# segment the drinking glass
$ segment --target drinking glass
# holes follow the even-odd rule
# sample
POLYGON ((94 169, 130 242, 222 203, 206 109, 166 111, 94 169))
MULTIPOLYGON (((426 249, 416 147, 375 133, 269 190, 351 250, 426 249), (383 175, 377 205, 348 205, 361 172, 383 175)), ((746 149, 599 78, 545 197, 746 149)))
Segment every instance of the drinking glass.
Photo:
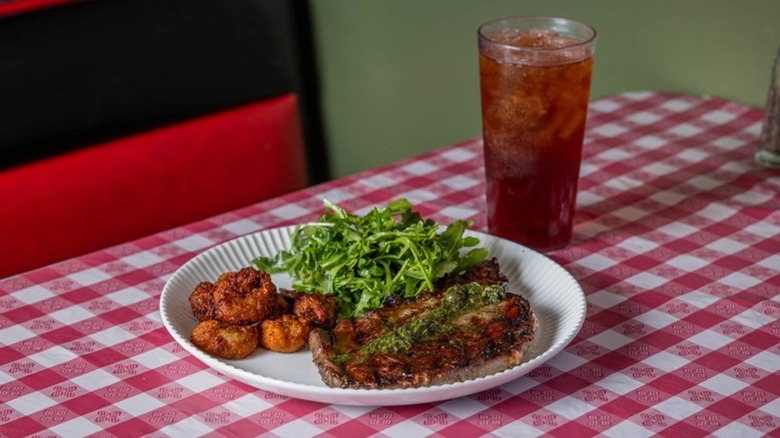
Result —
POLYGON ((773 65, 765 110, 765 114, 762 126, 758 149, 755 154, 755 160, 759 163, 767 167, 780 168, 780 48, 778 48, 777 56, 773 65))
POLYGON ((550 17, 512 17, 487 22, 478 28, 480 82, 489 232, 539 250, 549 250, 565 246, 571 239, 578 181, 597 33, 591 26, 569 19, 550 17))

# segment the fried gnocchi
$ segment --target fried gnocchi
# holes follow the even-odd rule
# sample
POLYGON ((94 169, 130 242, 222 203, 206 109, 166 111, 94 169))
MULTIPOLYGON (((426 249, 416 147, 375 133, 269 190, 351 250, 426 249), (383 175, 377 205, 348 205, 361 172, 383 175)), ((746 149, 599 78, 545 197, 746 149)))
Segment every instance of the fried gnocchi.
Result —
POLYGON ((248 267, 235 272, 227 272, 220 275, 213 290, 214 311, 215 319, 232 324, 253 324, 269 318, 273 318, 288 311, 286 301, 277 294, 276 286, 272 282, 268 273, 248 267))
POLYGON ((320 294, 316 294, 298 293, 293 305, 293 314, 302 320, 307 322, 311 327, 319 327, 328 329, 335 326, 337 317, 337 303, 334 297, 320 294))
POLYGON ((213 296, 214 284, 210 282, 201 282, 196 287, 189 297, 189 302, 193 313, 199 321, 203 321, 215 319, 215 313, 213 296))
POLYGON ((253 353, 257 348, 259 340, 258 332, 256 326, 229 324, 214 320, 201 321, 191 334, 191 339, 192 343, 205 352, 226 359, 241 359, 246 357, 253 353))
POLYGON ((291 314, 285 314, 276 319, 265 320, 260 324, 259 337, 259 344, 264 348, 273 351, 285 353, 289 353, 301 350, 307 343, 311 328, 306 322, 291 314))
POLYGON ((269 274, 251 267, 247 267, 236 271, 225 272, 213 283, 206 281, 199 283, 188 297, 193 314, 200 322, 191 335, 192 343, 209 354, 228 359, 239 359, 247 356, 259 347, 277 352, 288 353, 300 350, 307 345, 310 332, 313 327, 331 328, 335 325, 337 317, 337 303, 333 297, 288 290, 277 290, 269 274))

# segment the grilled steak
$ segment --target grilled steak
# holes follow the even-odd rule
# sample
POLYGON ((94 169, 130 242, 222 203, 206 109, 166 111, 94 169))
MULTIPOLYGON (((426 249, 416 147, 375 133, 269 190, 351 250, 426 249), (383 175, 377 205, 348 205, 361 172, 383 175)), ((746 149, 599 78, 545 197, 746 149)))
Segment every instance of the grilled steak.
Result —
POLYGON ((309 340, 314 362, 326 384, 331 387, 373 389, 410 388, 458 382, 493 374, 518 365, 533 339, 537 324, 528 301, 518 295, 505 292, 506 278, 500 273, 497 260, 490 260, 464 273, 445 279, 438 284, 436 290, 419 296, 412 300, 396 300, 361 317, 341 320, 332 330, 314 329, 309 340))

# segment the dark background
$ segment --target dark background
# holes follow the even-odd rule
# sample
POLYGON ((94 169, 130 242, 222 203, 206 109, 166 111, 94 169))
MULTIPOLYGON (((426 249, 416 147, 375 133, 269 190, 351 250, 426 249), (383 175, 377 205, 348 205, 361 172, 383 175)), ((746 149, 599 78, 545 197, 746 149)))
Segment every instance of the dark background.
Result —
POLYGON ((45 157, 291 92, 298 94, 308 160, 318 164, 309 167, 310 183, 327 180, 328 170, 320 117, 309 11, 306 0, 87 0, 73 2, 0 18, 0 170, 45 157))

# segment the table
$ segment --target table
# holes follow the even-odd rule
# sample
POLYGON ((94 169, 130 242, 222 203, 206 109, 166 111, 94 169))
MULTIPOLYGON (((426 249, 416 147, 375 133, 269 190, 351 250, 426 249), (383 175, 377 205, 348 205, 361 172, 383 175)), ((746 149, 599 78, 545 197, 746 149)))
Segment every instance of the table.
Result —
POLYGON ((323 197, 358 213, 402 196, 416 204, 423 215, 445 223, 457 218, 474 220, 477 231, 486 229, 481 139, 475 138, 385 166, 0 281, 0 436, 186 436, 209 435, 246 436, 363 436, 375 434, 389 437, 442 436, 749 436, 780 435, 780 172, 760 167, 752 161, 763 111, 716 98, 636 91, 596 100, 591 103, 573 243, 548 255, 578 279, 587 296, 587 317, 580 333, 565 350, 529 374, 503 386, 467 397, 438 403, 391 407, 336 406, 292 399, 242 384, 216 373, 183 351, 172 339, 159 319, 158 300, 166 279, 190 258, 214 245, 256 231, 313 219, 321 213, 323 197))

